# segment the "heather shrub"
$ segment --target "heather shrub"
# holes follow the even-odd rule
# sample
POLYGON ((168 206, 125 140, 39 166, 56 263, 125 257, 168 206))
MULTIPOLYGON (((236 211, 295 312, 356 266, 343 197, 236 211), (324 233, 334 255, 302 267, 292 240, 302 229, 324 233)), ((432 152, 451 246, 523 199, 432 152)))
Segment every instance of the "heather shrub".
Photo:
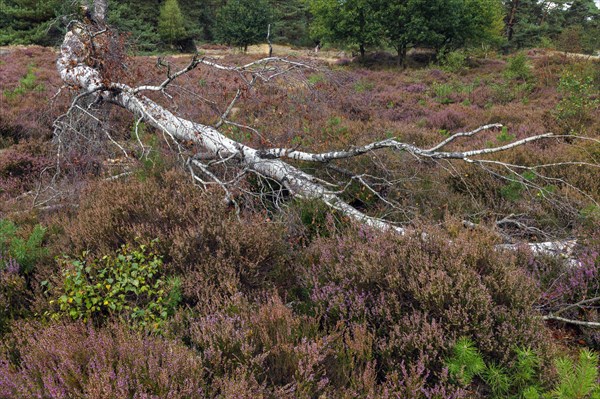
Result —
POLYGON ((176 292, 178 287, 169 286, 163 273, 161 257, 154 252, 155 242, 146 245, 142 244, 134 248, 125 245, 113 255, 105 255, 99 259, 85 259, 86 255, 74 260, 67 257, 61 262, 65 267, 63 271, 63 283, 59 290, 60 297, 56 300, 60 310, 55 316, 66 315, 74 320, 97 321, 112 315, 119 316, 131 324, 158 331, 168 316, 174 312, 178 296, 176 292))
POLYGON ((65 241, 59 244, 64 251, 79 253, 87 250, 91 256, 101 256, 127 243, 133 243, 138 239, 145 243, 157 238, 156 252, 162 254, 165 265, 165 273, 173 275, 184 274, 188 277, 182 280, 182 289, 186 300, 195 301, 205 285, 216 285, 226 291, 250 290, 271 285, 275 281, 291 279, 291 275, 285 272, 287 263, 284 247, 284 236, 280 227, 259 214, 245 217, 241 223, 223 201, 222 193, 217 191, 203 191, 190 184, 189 177, 171 170, 157 176, 149 175, 144 182, 134 179, 94 184, 81 200, 79 209, 72 215, 59 221, 65 231, 65 241))
POLYGON ((383 373, 390 372, 399 366, 399 361, 422 362, 429 371, 441 372, 441 358, 450 349, 450 343, 460 336, 471 337, 485 356, 506 362, 512 357, 509 348, 528 345, 544 347, 544 327, 531 308, 537 299, 536 291, 513 255, 500 253, 492 248, 494 241, 489 237, 474 236, 466 233, 454 239, 452 245, 436 231, 426 237, 399 237, 361 229, 354 233, 347 233, 342 237, 319 239, 310 247, 306 271, 302 278, 310 295, 314 310, 327 326, 356 321, 366 320, 378 337, 374 352, 383 373))
POLYGON ((225 300, 220 306, 213 307, 210 313, 193 313, 181 315, 171 324, 180 335, 182 328, 189 342, 201 355, 204 366, 210 371, 210 381, 214 395, 222 394, 222 381, 249 371, 253 380, 265 386, 264 391, 276 392, 284 388, 290 392, 296 392, 297 397, 313 397, 323 392, 329 384, 327 368, 329 362, 336 362, 333 349, 335 337, 317 336, 318 324, 316 319, 305 316, 298 316, 276 295, 269 295, 257 303, 251 303, 239 294, 225 300))
MULTIPOLYGON (((530 259, 528 267, 531 274, 537 281, 542 291, 538 305, 549 312, 559 312, 561 317, 577 320, 581 319, 593 321, 600 321, 600 311, 593 303, 586 307, 575 306, 564 309, 569 304, 576 304, 583 300, 588 300, 596 297, 600 291, 600 256, 596 245, 585 248, 578 257, 575 266, 571 263, 545 257, 530 259)), ((584 327, 580 327, 587 344, 596 349, 600 347, 600 335, 593 329, 588 329, 584 327)))
POLYGON ((35 74, 35 67, 32 63, 28 67, 26 75, 22 77, 19 81, 18 85, 13 89, 8 89, 4 91, 4 97, 10 101, 12 101, 21 96, 31 91, 44 91, 45 89, 44 85, 37 82, 37 77, 35 74))
POLYGON ((442 109, 444 110, 433 113, 427 118, 428 124, 430 126, 433 128, 442 129, 445 131, 451 131, 459 128, 463 126, 465 121, 464 115, 457 111, 449 108, 442 109))
POLYGON ((50 137, 52 132, 52 122, 62 112, 56 108, 68 105, 68 98, 64 95, 57 98, 50 104, 48 100, 50 96, 54 95, 62 83, 59 76, 52 66, 56 59, 56 54, 53 49, 33 46, 26 49, 12 49, 1 58, 4 63, 0 68, 0 80, 1 84, 0 97, 0 139, 6 139, 6 143, 17 142, 24 138, 31 137, 50 137))
POLYGON ((20 194, 28 190, 32 189, 43 173, 50 165, 50 161, 47 157, 37 154, 33 154, 25 149, 17 147, 6 150, 0 158, 0 198, 6 199, 20 194))
POLYGON ((87 398, 94 399, 117 398, 194 398, 205 397, 204 369, 200 358, 189 349, 176 342, 134 331, 125 326, 113 325, 98 330, 80 323, 57 323, 46 326, 35 323, 24 323, 15 327, 10 339, 6 341, 13 356, 0 356, 0 398, 87 398))
POLYGON ((469 398, 473 397, 473 393, 449 384, 447 371, 443 370, 439 378, 439 382, 432 384, 430 380, 431 374, 429 370, 421 363, 409 366, 401 363, 399 370, 391 373, 386 380, 383 388, 379 394, 381 398, 386 399, 400 398, 415 399, 454 399, 469 398))
POLYGON ((0 263, 4 264, 0 269, 0 339, 8 331, 11 321, 20 317, 26 314, 27 304, 30 298, 27 287, 27 282, 23 275, 19 275, 19 266, 14 258, 6 257, 6 255, 0 255, 0 263))

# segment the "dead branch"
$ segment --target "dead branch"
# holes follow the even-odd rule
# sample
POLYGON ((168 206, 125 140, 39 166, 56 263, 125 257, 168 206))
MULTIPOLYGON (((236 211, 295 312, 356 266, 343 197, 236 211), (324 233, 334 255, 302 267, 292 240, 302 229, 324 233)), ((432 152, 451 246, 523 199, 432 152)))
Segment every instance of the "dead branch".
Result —
POLYGON ((592 322, 573 319, 569 319, 554 315, 550 314, 548 315, 542 316, 543 321, 544 320, 549 320, 556 321, 579 326, 591 328, 600 328, 600 323, 598 322, 592 322))
MULTIPOLYGON (((500 124, 485 125, 471 131, 456 133, 427 149, 393 139, 383 140, 343 150, 320 153, 301 151, 297 148, 276 148, 256 149, 225 136, 217 129, 224 123, 249 128, 226 120, 240 94, 239 90, 218 122, 216 128, 181 118, 142 94, 146 91, 164 93, 174 81, 201 65, 205 65, 218 70, 238 73, 250 88, 257 79, 266 83, 294 69, 314 68, 309 65, 279 57, 269 57, 239 66, 226 66, 204 57, 194 56, 187 66, 172 74, 167 64, 167 78, 158 85, 148 85, 132 87, 120 82, 107 82, 99 70, 88 64, 87 50, 90 36, 87 28, 75 23, 65 37, 56 67, 66 85, 82 88, 85 92, 74 100, 72 108, 81 108, 77 103, 82 97, 96 96, 99 101, 115 104, 131 112, 140 121, 144 121, 159 130, 178 146, 179 152, 183 154, 183 142, 191 142, 201 148, 201 152, 187 161, 193 178, 202 185, 216 184, 224 190, 227 202, 235 202, 230 186, 240 181, 241 176, 249 172, 264 178, 266 182, 275 181, 291 195, 301 198, 317 199, 350 218, 380 230, 393 229, 402 234, 407 231, 387 220, 368 215, 345 202, 340 196, 350 184, 329 183, 283 160, 329 164, 334 161, 345 160, 386 149, 409 154, 417 159, 430 160, 457 160, 483 167, 487 164, 504 167, 508 169, 549 167, 562 164, 532 166, 512 165, 481 157, 503 152, 535 142, 561 137, 548 133, 524 138, 502 146, 464 151, 446 151, 442 150, 460 138, 470 137, 487 130, 501 128, 500 124), (218 176, 209 168, 233 163, 243 171, 228 180, 218 176), (197 175, 196 170, 205 177, 197 175)), ((570 257, 575 245, 573 241, 549 241, 542 243, 527 244, 534 253, 551 253, 570 257)), ((388 200, 378 191, 372 177, 364 173, 349 172, 350 181, 357 182, 390 207, 399 208, 398 204, 388 200)), ((517 244, 508 244, 497 247, 501 249, 517 249, 517 244)), ((380 186, 391 186, 394 182, 382 180, 380 186)), ((535 189, 539 188, 525 181, 535 189)))

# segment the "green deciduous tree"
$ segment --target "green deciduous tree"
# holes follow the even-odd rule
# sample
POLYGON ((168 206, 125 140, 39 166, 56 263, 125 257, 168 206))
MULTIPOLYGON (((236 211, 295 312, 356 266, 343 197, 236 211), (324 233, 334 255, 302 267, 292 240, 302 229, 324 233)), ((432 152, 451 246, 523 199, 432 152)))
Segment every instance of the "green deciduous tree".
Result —
POLYGON ((217 15, 216 36, 219 41, 232 45, 238 46, 246 51, 249 45, 259 43, 266 40, 267 31, 268 25, 271 21, 271 13, 269 3, 265 0, 231 0, 220 9, 217 15))
POLYGON ((363 58, 365 54, 366 48, 380 43, 383 32, 378 12, 379 2, 371 0, 348 0, 344 1, 332 0, 309 0, 309 6, 314 18, 311 28, 311 34, 315 39, 327 41, 331 43, 349 45, 358 47, 363 58))
POLYGON ((384 27, 385 37, 389 45, 398 51, 398 62, 403 61, 408 48, 418 45, 431 47, 437 50, 451 50, 469 44, 498 41, 502 30, 502 6, 499 0, 409 0, 390 2, 382 0, 378 10, 380 26, 384 27))
POLYGON ((162 7, 161 5, 158 23, 158 30, 161 37, 172 46, 177 42, 185 38, 186 35, 184 18, 177 0, 166 0, 162 7))

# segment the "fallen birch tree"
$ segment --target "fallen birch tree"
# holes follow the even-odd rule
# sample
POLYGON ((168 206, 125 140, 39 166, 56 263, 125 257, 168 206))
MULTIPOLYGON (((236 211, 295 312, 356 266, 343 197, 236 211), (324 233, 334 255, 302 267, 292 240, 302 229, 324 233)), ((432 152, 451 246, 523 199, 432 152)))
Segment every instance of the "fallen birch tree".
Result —
MULTIPOLYGON (((503 163, 485 156, 504 152, 536 142, 563 137, 550 133, 531 136, 503 145, 465 151, 446 150, 459 139, 472 137, 489 130, 502 128, 501 124, 487 124, 471 131, 455 133, 430 148, 423 148, 391 138, 341 150, 315 153, 293 148, 254 148, 226 136, 218 129, 224 124, 230 123, 227 118, 240 95, 239 91, 217 124, 213 127, 180 117, 143 94, 154 92, 166 94, 172 82, 202 65, 218 70, 238 73, 250 87, 257 81, 269 82, 285 74, 308 66, 285 58, 269 57, 240 66, 227 66, 196 55, 186 67, 173 73, 168 65, 167 78, 160 84, 134 87, 118 81, 111 81, 109 76, 91 61, 97 58, 98 37, 108 34, 109 29, 104 22, 108 0, 96 0, 92 16, 86 23, 72 22, 65 36, 56 66, 64 84, 82 91, 74 99, 68 112, 56 122, 57 139, 61 141, 60 132, 69 127, 65 117, 76 108, 83 99, 92 99, 96 103, 110 103, 126 109, 139 121, 143 121, 165 134, 179 146, 192 142, 202 150, 188 158, 186 163, 196 181, 202 184, 216 184, 224 190, 227 202, 236 203, 230 189, 246 175, 251 173, 275 181, 284 188, 290 196, 321 201, 329 207, 356 221, 380 230, 393 229, 403 235, 407 229, 382 218, 373 217, 344 201, 341 196, 345 188, 301 170, 294 162, 318 164, 336 169, 335 161, 351 159, 384 150, 407 153, 420 160, 454 160, 475 165, 485 169, 492 165, 504 168, 509 172, 529 170, 535 173, 542 167, 560 166, 561 164, 528 166, 503 163), (230 165, 238 171, 232 179, 224 180, 210 169, 219 165, 230 165)), ((562 255, 569 258, 576 243, 572 240, 518 244, 508 243, 498 248, 513 249, 526 244, 534 253, 562 255)), ((362 185, 382 201, 388 201, 369 183, 369 176, 344 171, 349 175, 349 180, 362 185)), ((562 164, 578 164, 597 167, 583 162, 570 162, 562 164)), ((534 185, 523 179, 522 184, 534 185)))

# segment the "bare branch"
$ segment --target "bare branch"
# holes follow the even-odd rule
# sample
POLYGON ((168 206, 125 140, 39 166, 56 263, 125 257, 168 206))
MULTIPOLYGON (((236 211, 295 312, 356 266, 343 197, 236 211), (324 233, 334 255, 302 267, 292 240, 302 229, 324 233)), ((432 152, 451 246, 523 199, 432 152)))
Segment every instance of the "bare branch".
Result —
POLYGON ((438 150, 444 147, 452 142, 458 138, 463 137, 470 137, 482 131, 487 130, 494 128, 500 128, 504 125, 500 124, 488 124, 490 125, 485 125, 478 128, 472 131, 468 132, 462 132, 456 133, 452 135, 445 140, 441 142, 435 146, 429 149, 428 151, 433 152, 438 150))
POLYGON ((600 297, 596 297, 587 299, 577 302, 577 303, 566 306, 552 313, 552 315, 556 316, 572 309, 585 307, 583 306, 585 305, 589 305, 600 301, 600 297))
POLYGON ((186 67, 172 75, 171 76, 170 69, 170 65, 167 65, 167 78, 158 86, 151 86, 147 85, 138 87, 132 90, 132 94, 137 94, 143 91, 164 91, 170 83, 179 77, 191 71, 197 67, 199 63, 197 56, 193 56, 191 61, 186 67))
MULTIPOLYGON (((325 163, 333 160, 346 159, 354 157, 380 149, 389 148, 401 151, 406 151, 416 156, 435 159, 460 159, 470 162, 477 162, 468 158, 479 155, 486 155, 506 151, 526 144, 532 142, 548 138, 555 137, 552 133, 547 133, 540 135, 532 136, 512 143, 497 147, 459 152, 443 152, 432 150, 422 149, 416 146, 398 141, 395 139, 388 139, 353 148, 346 150, 321 153, 312 153, 283 148, 265 150, 260 152, 259 156, 267 159, 284 158, 310 162, 318 162, 325 163)), ((491 125, 486 125, 477 129, 473 132, 480 131, 491 125)), ((463 136, 471 134, 472 132, 468 133, 458 133, 463 136)), ((432 148, 437 148, 441 146, 438 145, 432 148)))
POLYGON ((550 320, 557 321, 569 324, 592 328, 600 328, 600 322, 593 322, 577 320, 573 319, 569 319, 550 314, 548 315, 542 316, 543 321, 544 320, 550 320))
POLYGON ((227 118, 229 114, 233 108, 235 104, 240 97, 242 91, 238 89, 236 94, 232 101, 230 103, 225 112, 222 114, 220 119, 215 126, 217 129, 220 128, 227 118))

